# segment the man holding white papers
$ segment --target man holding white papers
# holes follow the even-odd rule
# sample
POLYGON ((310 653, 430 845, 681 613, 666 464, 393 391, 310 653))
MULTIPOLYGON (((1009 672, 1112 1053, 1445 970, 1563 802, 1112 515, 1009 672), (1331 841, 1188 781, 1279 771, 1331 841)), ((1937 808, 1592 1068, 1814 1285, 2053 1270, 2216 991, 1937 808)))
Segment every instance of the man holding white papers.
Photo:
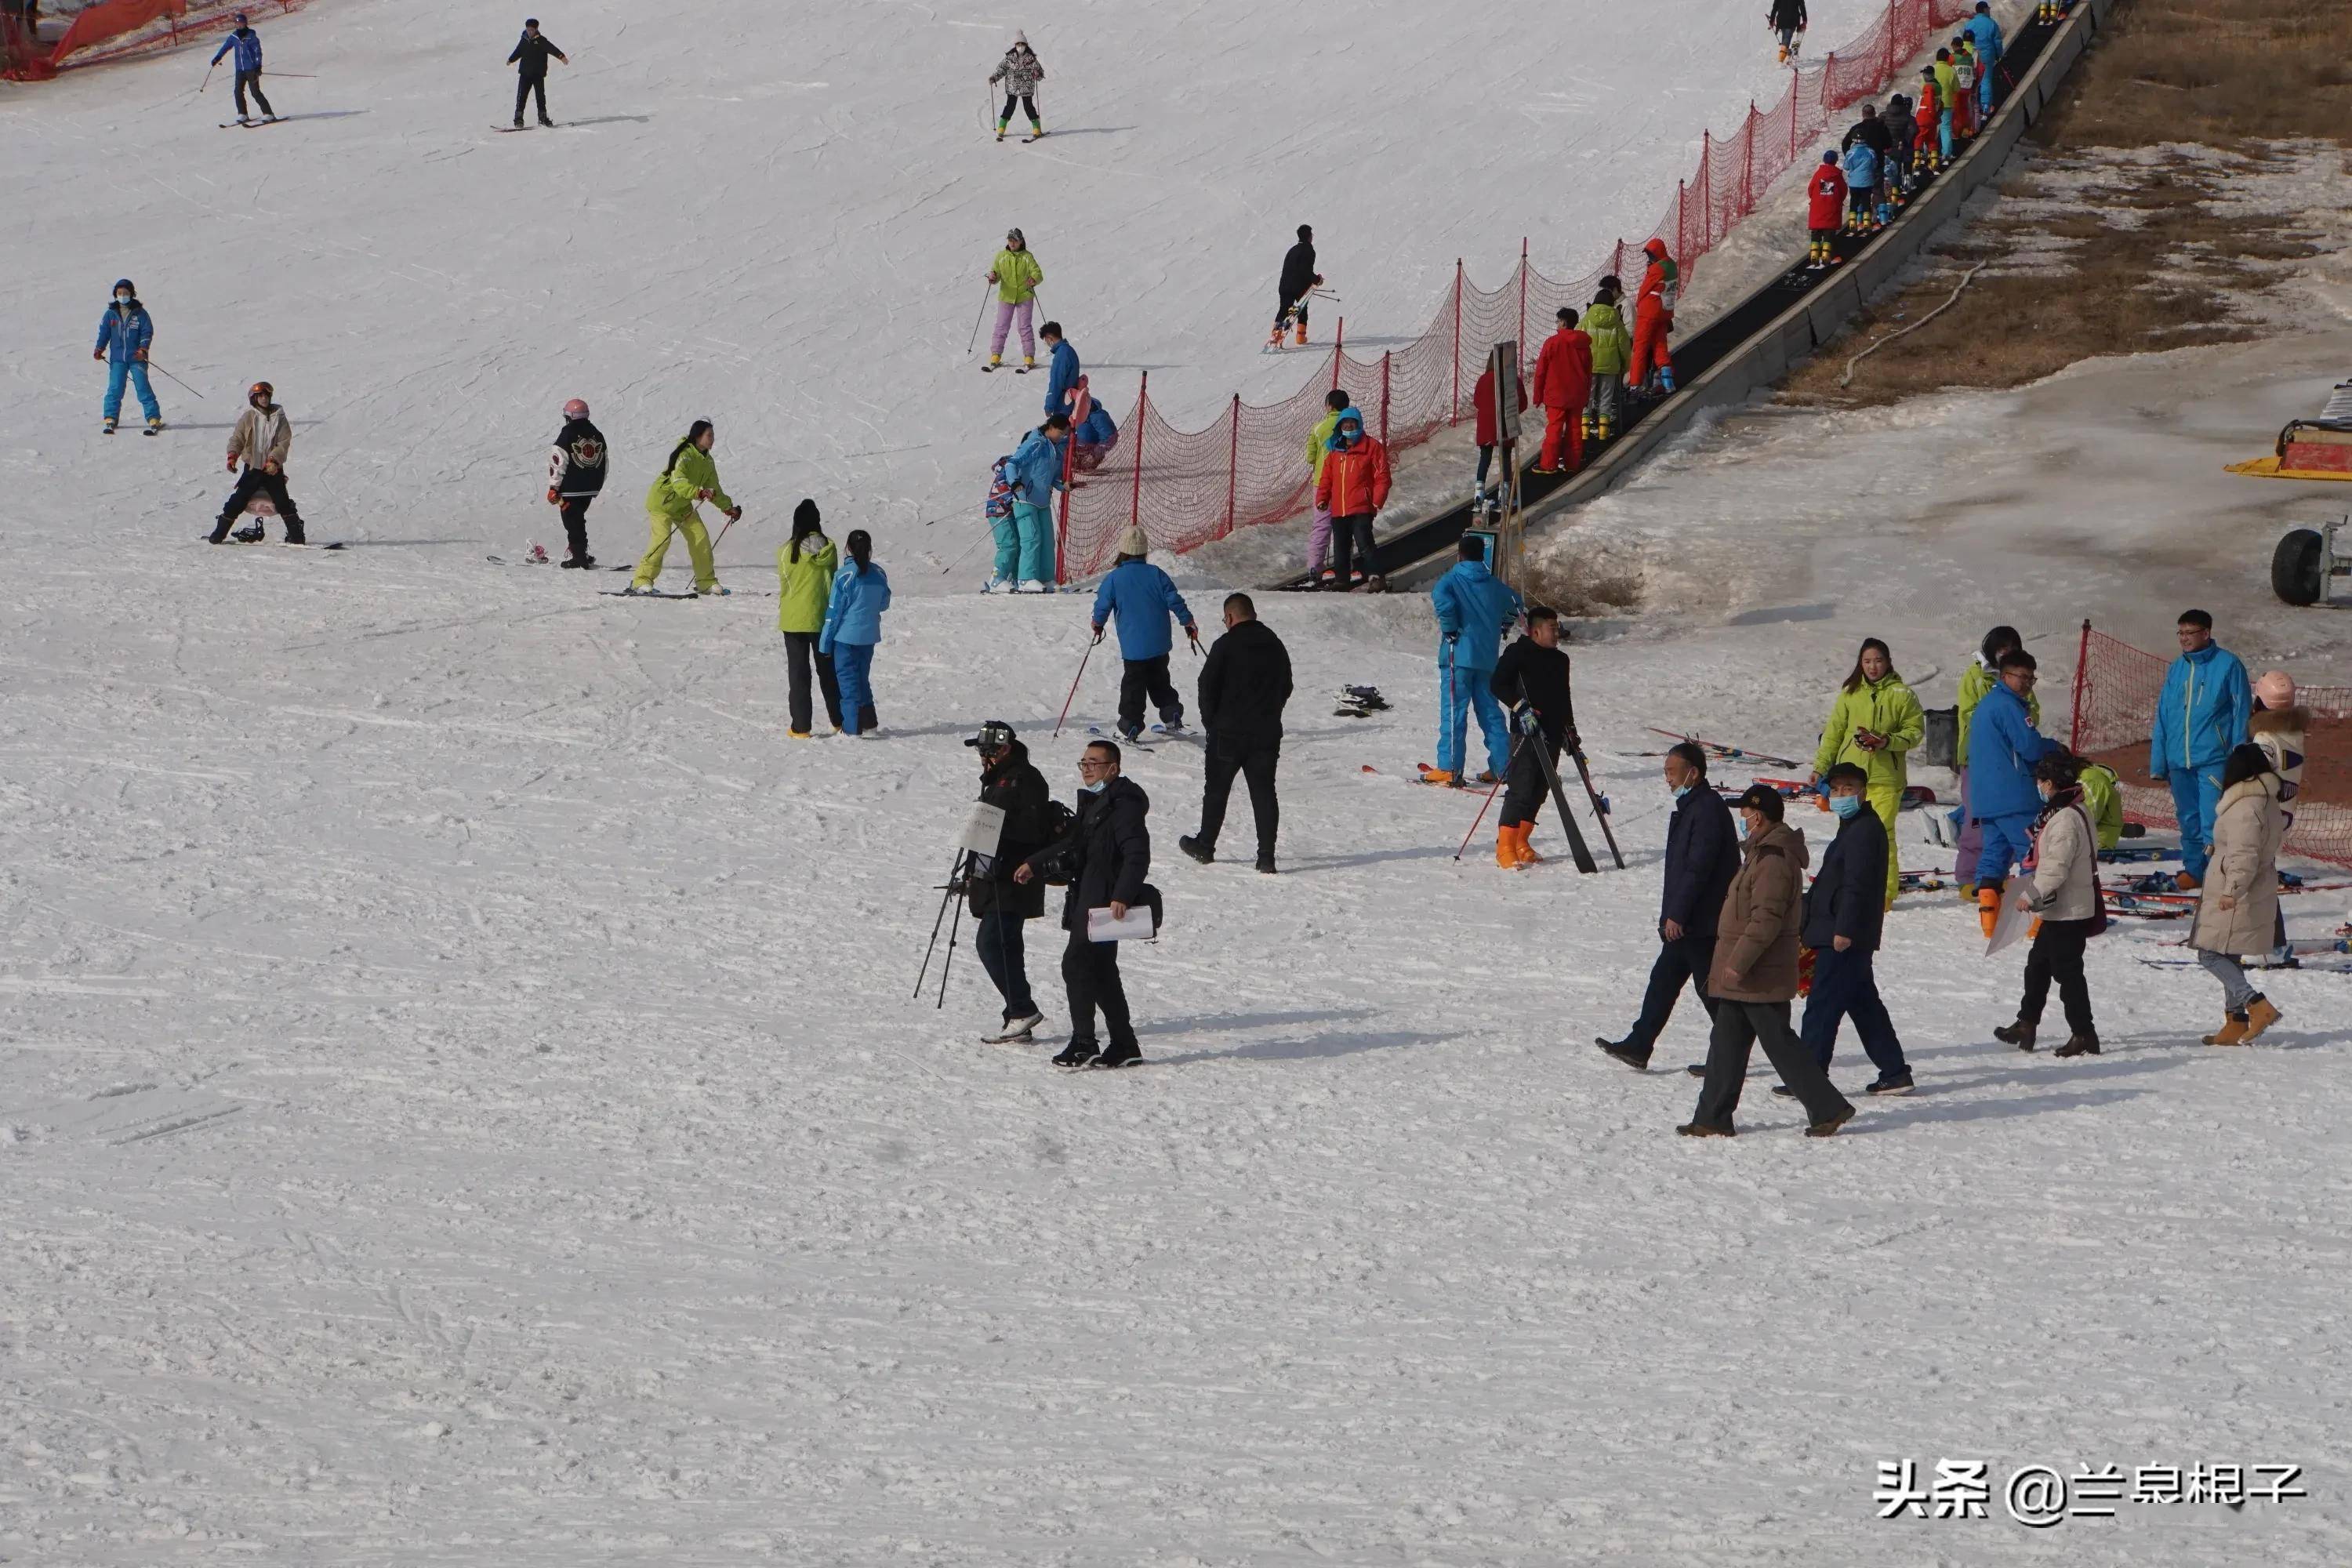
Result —
POLYGON ((1072 1023, 1072 1039, 1053 1062, 1062 1068, 1118 1068, 1137 1063, 1140 1057, 1118 964, 1118 942, 1092 940, 1088 918, 1126 921, 1131 905, 1139 912, 1158 900, 1145 881, 1150 867, 1149 798, 1140 787, 1121 776, 1121 750, 1110 741, 1096 741, 1087 746, 1079 764, 1081 777, 1076 826, 1067 837, 1022 863, 1013 873, 1015 882, 1068 879, 1062 924, 1069 936, 1062 963, 1072 1023), (1108 1029, 1108 1048, 1099 1047, 1094 1031, 1097 1009, 1108 1029))

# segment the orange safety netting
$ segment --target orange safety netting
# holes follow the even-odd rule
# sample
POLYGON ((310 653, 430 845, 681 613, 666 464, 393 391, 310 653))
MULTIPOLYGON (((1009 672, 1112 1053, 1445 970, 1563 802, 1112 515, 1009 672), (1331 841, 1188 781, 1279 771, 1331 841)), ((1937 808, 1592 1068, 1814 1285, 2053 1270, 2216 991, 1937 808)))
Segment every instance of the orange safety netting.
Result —
MULTIPOLYGON (((1558 309, 1588 301, 1601 276, 1640 265, 1643 242, 1620 242, 1583 277, 1563 282, 1534 270, 1525 252, 1505 285, 1490 294, 1467 282, 1462 268, 1423 332, 1406 346, 1370 360, 1348 354, 1341 343, 1300 391, 1272 406, 1245 405, 1236 395, 1218 419, 1204 430, 1184 432, 1161 418, 1150 401, 1147 374, 1118 442, 1097 470, 1063 501, 1059 558, 1063 582, 1089 575, 1109 565, 1124 530, 1139 526, 1155 546, 1181 552, 1248 526, 1289 517, 1308 499, 1306 439, 1333 386, 1349 390, 1371 432, 1395 448, 1417 444, 1470 414, 1472 391, 1494 343, 1511 338, 1532 364, 1528 323, 1549 323, 1558 309)), ((1972 0, 1893 0, 1864 37, 1830 54, 1819 68, 1792 73, 1784 99, 1769 112, 1751 107, 1741 128, 1727 139, 1706 133, 1697 169, 1679 187, 1653 235, 1666 242, 1687 286, 1696 259, 1717 245, 1841 110, 1890 85, 1905 62, 1940 31, 1972 14, 1972 0)))
POLYGON ((281 16, 301 7, 308 0, 100 0, 79 10, 54 46, 42 48, 28 28, 13 19, 0 20, 0 75, 12 79, 48 79, 66 64, 79 67, 162 52, 205 34, 230 28, 238 11, 251 12, 256 22, 266 19, 264 14, 281 16))
MULTIPOLYGON (((2168 660, 2090 629, 2085 624, 2074 681, 2070 750, 2112 767, 2118 775, 2127 817, 2158 828, 2178 826, 2169 786, 2149 774, 2150 739, 2168 660)), ((2297 687, 2296 703, 2311 712, 2301 785, 2285 846, 2289 853, 2352 867, 2352 687, 2297 687)))

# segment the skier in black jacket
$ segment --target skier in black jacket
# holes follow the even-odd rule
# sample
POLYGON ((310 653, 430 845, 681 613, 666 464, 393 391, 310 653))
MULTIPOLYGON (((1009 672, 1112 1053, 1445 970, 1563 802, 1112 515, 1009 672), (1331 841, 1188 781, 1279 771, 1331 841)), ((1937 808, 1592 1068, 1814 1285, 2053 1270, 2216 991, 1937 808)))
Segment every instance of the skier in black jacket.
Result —
POLYGON ((561 564, 567 568, 590 568, 596 563, 588 551, 584 520, 589 506, 600 491, 606 474, 606 445, 600 430, 590 421, 588 404, 575 397, 563 405, 564 423, 554 443, 550 458, 548 500, 559 507, 569 552, 561 564))
POLYGON ((1798 55, 1801 43, 1801 35, 1806 30, 1808 20, 1805 0, 1772 0, 1768 11, 1768 28, 1778 35, 1780 47, 1779 61, 1786 65, 1798 55))
POLYGON ((1278 283, 1278 306, 1269 346, 1281 345, 1286 328, 1295 318, 1297 344, 1302 346, 1307 342, 1308 300, 1311 290, 1325 280, 1315 269, 1316 257, 1310 226, 1303 224, 1297 229, 1297 242, 1286 254, 1278 283))
POLYGON ((1711 1020, 1714 1009, 1706 989, 1714 957, 1720 910, 1741 858, 1728 805, 1707 780, 1706 752, 1692 742, 1679 742, 1669 750, 1663 766, 1665 784, 1676 800, 1667 830, 1660 921, 1661 952, 1653 965, 1639 1016, 1624 1039, 1596 1037, 1595 1044, 1611 1056, 1638 1069, 1645 1069, 1656 1040, 1670 1018, 1679 990, 1687 983, 1711 1020))
POLYGON ((551 57, 568 65, 568 56, 540 32, 537 18, 527 18, 521 35, 508 62, 519 66, 519 79, 513 121, 514 129, 522 129, 526 99, 536 93, 539 125, 552 128, 546 101, 545 83, 551 57))
POLYGON ((1841 1020, 1850 1017, 1879 1077, 1866 1087, 1873 1095, 1910 1093, 1914 1080, 1895 1027, 1874 981, 1874 954, 1880 945, 1886 906, 1887 861, 1891 849, 1885 827, 1866 801, 1868 775, 1858 764, 1839 762, 1822 778, 1840 824, 1804 900, 1801 943, 1815 952, 1813 976, 1799 1034, 1826 1070, 1829 1066, 1841 1020))
POLYGON ((982 1041, 989 1044, 1024 1044, 1043 1019, 1034 1004, 1025 972, 1024 923, 1045 913, 1044 883, 1014 881, 1016 868, 1050 844, 1050 790, 1010 724, 992 720, 964 744, 978 751, 982 765, 981 803, 1003 808, 1005 815, 995 856, 975 858, 966 872, 965 888, 969 907, 979 923, 974 941, 981 961, 1003 999, 1003 1028, 982 1041))
POLYGON ((1145 882, 1150 865, 1149 798, 1141 788, 1120 775, 1120 750, 1114 742, 1097 740, 1087 746, 1080 763, 1082 780, 1076 826, 1066 837, 1014 868, 1013 880, 1024 887, 1042 877, 1068 877, 1068 888, 1061 922, 1069 938, 1061 964, 1072 1016, 1072 1036, 1067 1047, 1052 1060, 1058 1067, 1121 1068, 1141 1060, 1118 965, 1118 942, 1089 941, 1088 911, 1107 908, 1113 919, 1123 919, 1131 906, 1150 905, 1157 915, 1157 895, 1145 882), (1099 1049, 1093 1029, 1097 1007, 1108 1030, 1108 1048, 1099 1049))
POLYGON ((1196 836, 1178 839, 1181 850, 1201 864, 1212 864, 1235 773, 1247 781, 1257 836, 1256 870, 1273 875, 1279 814, 1276 778, 1282 736, 1281 713, 1294 689, 1287 650, 1276 634, 1258 620, 1250 596, 1235 592, 1223 603, 1224 635, 1216 640, 1202 666, 1198 679, 1198 708, 1206 733, 1206 761, 1201 825, 1196 836))
POLYGON ((1864 102, 1860 109, 1860 117, 1842 139, 1840 152, 1849 152, 1858 142, 1867 144, 1878 154, 1884 169, 1895 148, 1895 135, 1885 121, 1879 116, 1874 103, 1864 102))
POLYGON ((1550 777, 1544 758, 1535 754, 1538 743, 1554 768, 1562 748, 1579 746, 1570 698, 1570 660, 1559 647, 1559 627, 1557 611, 1537 605, 1525 610, 1526 632, 1501 654, 1489 685, 1497 700, 1517 705, 1511 719, 1518 733, 1508 766, 1498 830, 1497 863, 1507 868, 1523 867, 1541 860, 1528 843, 1550 777))

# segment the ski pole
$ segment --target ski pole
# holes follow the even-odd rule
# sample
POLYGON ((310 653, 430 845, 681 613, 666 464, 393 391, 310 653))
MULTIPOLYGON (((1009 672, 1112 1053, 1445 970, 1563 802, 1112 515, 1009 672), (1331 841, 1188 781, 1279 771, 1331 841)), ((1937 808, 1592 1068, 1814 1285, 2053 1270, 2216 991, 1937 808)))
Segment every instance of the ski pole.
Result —
POLYGON ((1101 634, 1097 632, 1082 655, 1081 662, 1060 715, 1049 739, 1058 737, 1058 733, 1066 720, 1093 647, 1101 643, 1101 634))
POLYGON ((206 89, 211 76, 216 68, 217 58, 208 65, 206 75, 199 89, 200 96, 206 89))
POLYGON ((713 542, 711 548, 714 558, 719 542, 721 543, 729 531, 740 516, 740 512, 739 508, 737 517, 730 517, 722 530, 720 535, 713 542))
POLYGON ((143 362, 149 368, 156 371, 200 399, 204 399, 205 395, 157 363, 151 361, 143 362))
POLYGON ((982 306, 972 331, 967 350, 968 356, 974 351, 980 328, 986 318, 988 304, 988 292, 995 285, 984 283, 982 306))
POLYGON ((979 545, 993 537, 992 526, 989 532, 974 540, 956 559, 942 569, 941 574, 950 574, 967 559, 979 545))
POLYGON ((947 879, 940 907, 935 918, 934 925, 917 984, 910 999, 919 999, 928 974, 928 966, 935 951, 940 927, 946 918, 948 902, 954 897, 958 872, 963 864, 964 851, 960 847, 947 879))

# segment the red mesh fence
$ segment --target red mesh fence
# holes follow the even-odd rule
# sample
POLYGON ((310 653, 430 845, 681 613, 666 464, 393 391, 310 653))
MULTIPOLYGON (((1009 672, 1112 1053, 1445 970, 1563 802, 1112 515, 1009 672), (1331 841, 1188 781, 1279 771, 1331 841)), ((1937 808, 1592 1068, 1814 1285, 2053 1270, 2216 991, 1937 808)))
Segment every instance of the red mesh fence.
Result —
MULTIPOLYGON (((2126 816, 2158 828, 2178 826, 2168 785, 2149 776, 2150 736, 2169 660, 2097 632, 2084 626, 2075 678, 2070 749, 2113 767, 2121 781, 2126 816)), ((2300 791, 2284 847, 2292 854, 2352 867, 2352 687, 2298 687, 2297 703, 2311 712, 2300 791)))
MULTIPOLYGON (((1305 385, 1283 402, 1262 407, 1234 398, 1217 421, 1200 432, 1183 432, 1160 417, 1150 398, 1147 375, 1118 445, 1098 471, 1064 501, 1061 555, 1065 580, 1089 575, 1108 565, 1124 530, 1139 526, 1156 548, 1182 552, 1247 526, 1287 518, 1308 500, 1306 437, 1321 415, 1323 396, 1335 384, 1349 391, 1371 431, 1393 447, 1412 447, 1472 414, 1472 390, 1495 342, 1516 340, 1531 367, 1539 337, 1558 310, 1588 302, 1600 277, 1638 263, 1645 238, 1630 244, 1621 240, 1581 277, 1561 281, 1534 270, 1525 252, 1502 288, 1487 293, 1467 280, 1461 267, 1424 331, 1406 346, 1370 359, 1350 354, 1339 343, 1305 385)), ((1695 174, 1682 183, 1651 235, 1666 241, 1687 285, 1696 260, 1750 214, 1773 181, 1812 150, 1813 141, 1840 111, 1892 84, 1906 59, 1973 11, 1972 0, 1894 0, 1865 35, 1791 79, 1783 99, 1768 112, 1751 107, 1736 134, 1706 134, 1695 174)))
POLYGON ((61 68, 88 66, 163 52, 195 38, 229 29, 240 9, 257 25, 300 8, 308 0, 100 0, 79 12, 54 46, 43 49, 21 24, 10 20, 0 30, 0 75, 13 80, 48 79, 61 68))

